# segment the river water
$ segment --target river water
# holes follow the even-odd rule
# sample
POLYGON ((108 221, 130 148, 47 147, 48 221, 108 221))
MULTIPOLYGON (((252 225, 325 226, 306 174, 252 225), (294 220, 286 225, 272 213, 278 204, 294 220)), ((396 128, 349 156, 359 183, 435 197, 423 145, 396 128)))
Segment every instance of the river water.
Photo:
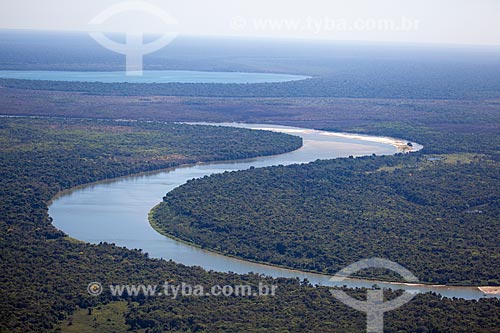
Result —
POLYGON ((83 72, 71 71, 45 71, 23 70, 0 70, 0 78, 35 80, 62 81, 69 82, 91 82, 114 83, 237 83, 241 84, 248 83, 270 83, 294 81, 308 79, 308 76, 273 73, 261 73, 198 71, 166 70, 148 70, 143 72, 142 75, 128 75, 124 72, 115 71, 101 72, 97 72, 87 71, 83 72))
MULTIPOLYGON (((188 180, 226 171, 244 170, 252 167, 260 167, 306 163, 320 159, 329 159, 348 156, 383 155, 398 153, 396 146, 406 145, 406 141, 384 138, 345 134, 281 126, 252 124, 221 124, 219 125, 278 131, 300 136, 305 140, 303 147, 290 153, 231 162, 220 162, 191 165, 153 173, 131 176, 89 185, 65 192, 54 199, 49 208, 55 226, 74 238, 91 243, 107 242, 133 249, 141 249, 152 257, 167 259, 190 266, 200 266, 205 269, 226 272, 245 273, 252 272, 277 277, 307 278, 311 283, 327 286, 371 287, 376 282, 353 279, 347 279, 341 282, 332 281, 330 276, 286 269, 254 263, 225 256, 190 246, 159 234, 149 225, 148 212, 161 201, 166 193, 183 184, 188 180)), ((468 299, 477 299, 486 296, 474 287, 410 286, 377 282, 377 286, 421 292, 433 291, 447 297, 458 297, 468 299)), ((413 143, 414 150, 422 149, 420 145, 413 143)), ((419 272, 413 272, 417 277, 419 272)))

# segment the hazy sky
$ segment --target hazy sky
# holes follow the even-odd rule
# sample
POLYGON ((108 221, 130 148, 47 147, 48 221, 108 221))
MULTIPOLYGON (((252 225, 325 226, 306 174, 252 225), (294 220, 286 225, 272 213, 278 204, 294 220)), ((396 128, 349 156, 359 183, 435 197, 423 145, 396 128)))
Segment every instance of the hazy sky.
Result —
MULTIPOLYGON (((171 30, 181 34, 302 38, 317 38, 341 40, 475 44, 500 46, 500 0, 306 0, 166 0, 148 0, 147 2, 160 7, 178 22, 167 27, 158 19, 139 12, 122 13, 109 20, 100 29, 108 31, 121 31, 131 29, 137 29, 149 32, 160 30, 171 30)), ((0 0, 0 28, 54 30, 87 30, 92 29, 87 23, 111 5, 128 1, 101 0, 0 0)))

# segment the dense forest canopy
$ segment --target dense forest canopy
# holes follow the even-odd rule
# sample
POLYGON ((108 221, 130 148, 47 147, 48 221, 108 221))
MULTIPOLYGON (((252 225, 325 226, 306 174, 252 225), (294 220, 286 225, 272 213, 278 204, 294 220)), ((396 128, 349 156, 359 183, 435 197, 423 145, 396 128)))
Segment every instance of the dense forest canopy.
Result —
POLYGON ((429 162, 426 156, 401 156, 320 161, 310 164, 258 169, 222 174, 191 181, 167 194, 163 203, 156 208, 152 217, 159 230, 203 247, 242 258, 300 269, 332 274, 353 262, 374 256, 386 258, 399 263, 411 270, 424 282, 442 284, 499 285, 500 221, 500 164, 484 156, 464 155, 454 156, 436 155, 429 162))
MULTIPOLYGON (((365 330, 366 317, 336 301, 325 288, 317 288, 293 279, 267 279, 254 275, 243 275, 208 272, 166 261, 149 259, 143 252, 116 247, 111 244, 90 245, 72 240, 50 225, 46 203, 58 190, 95 180, 184 163, 185 159, 176 160, 176 154, 184 154, 195 160, 201 158, 200 137, 213 142, 214 147, 225 147, 227 131, 240 136, 241 146, 232 146, 239 151, 209 150, 211 158, 233 158, 233 154, 255 154, 264 152, 254 142, 267 149, 265 143, 273 141, 273 149, 290 149, 300 143, 292 137, 273 134, 220 128, 150 123, 20 118, 16 119, 0 118, 1 201, 0 277, 3 288, 0 294, 1 332, 112 332, 130 330, 135 332, 190 331, 240 331, 265 332, 282 331, 305 332, 361 332, 365 330), (279 285, 277 297, 247 299, 218 297, 173 299, 160 297, 146 299, 114 298, 106 292, 97 298, 89 296, 86 291, 88 283, 97 280, 105 284, 133 283, 156 284, 169 280, 210 285, 243 284, 255 285, 261 282, 279 285), (169 159, 157 159, 161 154, 172 154, 169 159), (134 149, 126 149, 132 141, 134 149)), ((387 315, 386 332, 493 332, 500 324, 500 302, 496 298, 473 301, 442 299, 438 295, 424 294, 402 308, 387 315)), ((365 290, 347 291, 357 297, 363 297, 365 290)))
MULTIPOLYGON (((365 332, 366 316, 334 300, 326 288, 312 286, 298 279, 272 279, 254 275, 223 274, 150 258, 139 250, 120 248, 112 244, 89 245, 72 239, 52 226, 46 204, 58 191, 89 182, 188 163, 245 157, 289 151, 301 145, 297 138, 261 132, 168 124, 163 122, 190 121, 267 123, 404 138, 425 145, 424 152, 414 155, 323 161, 304 166, 278 167, 212 177, 193 182, 173 192, 156 213, 167 234, 180 225, 179 236, 208 248, 249 258, 326 272, 336 264, 357 258, 347 241, 359 252, 368 254, 368 249, 400 260, 424 280, 474 284, 499 282, 498 250, 498 180, 500 156, 500 62, 497 49, 479 48, 339 43, 294 43, 254 40, 180 38, 164 51, 145 56, 146 70, 171 69, 217 71, 269 72, 310 75, 314 78, 298 82, 253 85, 187 84, 146 85, 48 82, 0 79, 0 114, 5 115, 65 117, 70 119, 0 118, 0 332, 141 332, 186 331, 217 332, 365 332), (166 280, 209 285, 269 283, 279 286, 276 298, 144 298, 112 297, 108 292, 93 298, 85 291, 89 282, 98 280, 105 284, 159 284, 166 280), (249 227, 267 234, 259 239, 243 236, 243 247, 235 248, 234 236, 249 227), (199 190, 220 195, 218 203, 199 197, 199 190), (276 204, 291 211, 284 224, 276 204), (237 190, 252 197, 260 206, 243 201, 237 190), (77 120, 71 118, 126 119, 130 121, 77 120), (184 213, 191 209, 198 220, 193 223, 184 213), (296 232, 303 220, 311 230, 296 232), (261 189, 266 202, 248 187, 261 189), (214 222, 210 208, 222 214, 214 222), (346 228, 347 217, 357 223, 346 228), (199 232, 207 232, 214 239, 208 239, 199 232)), ((0 69, 123 71, 123 56, 102 48, 86 34, 34 33, 30 31, 1 31, 0 36, 0 69)), ((444 299, 434 294, 424 294, 385 316, 385 332, 497 332, 500 325, 500 300, 444 299)), ((367 290, 345 290, 361 300, 367 290)))
POLYGON ((369 253, 391 258, 415 270, 423 281, 453 284, 498 284, 500 271, 499 260, 499 202, 500 122, 497 101, 486 100, 479 103, 442 101, 335 100, 313 101, 291 102, 284 112, 294 113, 298 124, 316 124, 315 128, 401 137, 424 144, 424 150, 418 154, 319 162, 310 165, 268 168, 264 170, 252 170, 206 178, 189 183, 167 195, 164 204, 157 208, 155 223, 164 232, 209 249, 253 260, 309 270, 333 273, 339 267, 369 253), (295 111, 297 105, 307 104, 330 121, 306 121, 308 113, 295 111), (248 227, 259 231, 259 240, 243 233, 248 227), (253 199, 242 200, 240 192, 253 199), (201 197, 200 192, 212 194, 201 197), (217 203, 210 197, 217 196, 217 203))
MULTIPOLYGON (((91 301, 85 295, 85 286, 94 276, 104 279, 110 274, 110 281, 128 276, 125 272, 112 271, 120 266, 121 259, 102 259, 116 257, 135 261, 134 266, 138 269, 135 280, 139 280, 141 263, 147 258, 142 253, 120 249, 109 245, 95 246, 74 243, 51 225, 46 204, 58 191, 89 182, 146 171, 170 167, 185 163, 252 157, 259 155, 280 153, 298 148, 302 143, 300 138, 278 133, 230 128, 137 122, 58 119, 16 118, 4 118, 0 119, 0 155, 1 251, 1 276, 3 289, 1 302, 2 312, 1 331, 22 332, 48 329, 74 309, 77 304, 84 305, 91 301)), ((171 264, 152 261, 147 264, 152 269, 158 265, 175 274, 176 267, 171 264)), ((188 274, 197 275, 196 271, 188 274)))

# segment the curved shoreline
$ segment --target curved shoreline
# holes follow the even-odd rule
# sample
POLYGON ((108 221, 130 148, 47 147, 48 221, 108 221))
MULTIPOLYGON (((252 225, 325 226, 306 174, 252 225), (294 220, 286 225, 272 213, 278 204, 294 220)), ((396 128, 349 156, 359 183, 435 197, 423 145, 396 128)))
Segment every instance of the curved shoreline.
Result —
MULTIPOLYGON (((151 217, 146 222, 151 230, 157 235, 165 239, 175 240, 174 243, 180 243, 185 245, 183 246, 198 250, 194 251, 189 249, 191 255, 198 253, 198 257, 200 252, 195 252, 197 251, 201 251, 205 253, 211 253, 212 257, 214 254, 227 259, 231 259, 234 264, 227 264, 234 266, 229 266, 228 271, 241 271, 241 266, 248 267, 254 267, 255 271, 251 268, 245 271, 247 273, 252 271, 258 273, 261 267, 262 271, 267 273, 259 273, 276 277, 282 276, 285 277, 298 277, 306 275, 313 277, 315 281, 320 281, 319 283, 315 283, 309 279, 313 284, 326 285, 322 282, 328 283, 326 278, 332 278, 330 276, 316 272, 312 272, 301 270, 296 270, 285 267, 243 259, 203 248, 195 244, 190 243, 169 235, 165 236, 154 223, 151 223, 151 217), (278 270, 281 271, 277 273, 275 272, 269 273, 274 270, 278 270), (288 274, 279 275, 283 272, 288 272, 288 274), (256 265, 254 266, 248 264, 250 264, 256 265)), ((390 145, 395 148, 396 148, 397 152, 401 152, 400 145, 403 144, 407 146, 407 141, 399 139, 384 137, 373 137, 366 135, 359 135, 348 133, 337 133, 313 130, 314 129, 304 129, 284 126, 265 124, 260 125, 227 123, 196 123, 205 125, 218 126, 245 127, 254 129, 269 130, 277 130, 282 132, 291 134, 296 133, 314 132, 315 134, 320 136, 317 142, 330 141, 327 139, 322 139, 321 136, 325 138, 333 136, 342 138, 343 139, 351 139, 381 143, 384 145, 390 145)), ((438 290, 429 290, 438 293, 442 290, 446 295, 446 290, 457 290, 454 295, 467 295, 465 296, 444 296, 447 297, 472 297, 468 299, 476 299, 484 297, 477 294, 483 291, 477 286, 473 286, 467 285, 463 286, 457 285, 442 285, 420 284, 382 281, 376 280, 350 278, 351 283, 357 281, 371 286, 374 284, 385 284, 391 286, 398 286, 415 287, 422 286, 424 290, 426 288, 440 289, 438 290), (462 293, 459 289, 463 289, 462 293)), ((143 173, 105 180, 98 182, 84 185, 64 191, 53 198, 54 201, 65 194, 70 193, 76 190, 97 185, 104 183, 114 183, 121 178, 131 180, 142 175, 162 174, 166 171, 169 173, 174 172, 178 169, 187 169, 194 168, 198 169, 198 166, 216 166, 217 164, 221 164, 221 168, 216 168, 218 173, 221 170, 231 170, 231 168, 227 169, 221 169, 228 167, 223 165, 226 164, 230 161, 213 161, 211 162, 206 162, 181 165, 165 169, 150 171, 143 173)), ((201 266, 206 265, 204 260, 210 257, 205 258, 201 257, 203 264, 196 264, 189 260, 183 263, 182 259, 173 260, 185 265, 194 265, 201 266)), ((360 151, 354 150, 353 155, 364 156, 368 154, 365 150, 359 155, 360 151)), ((207 270, 226 271, 225 268, 212 268, 209 264, 207 270)), ((412 148, 412 151, 417 151, 423 148, 416 143, 412 148)), ((258 159, 251 158, 249 162, 251 164, 258 163, 258 159)), ((245 160, 237 160, 231 162, 236 163, 237 167, 245 160)), ((154 257, 163 258, 163 254, 156 254, 154 257)), ((267 159, 262 166, 269 166, 267 159)), ((290 159, 287 160, 282 158, 280 161, 290 162, 290 159)), ((151 205, 146 209, 151 214, 151 205)), ((283 156, 291 153, 284 153, 276 156, 283 156)), ((343 144, 344 140, 336 141, 335 142, 343 144)), ((176 185, 176 187, 182 185, 185 181, 176 185)), ((293 162, 289 164, 295 164, 301 162, 293 162)), ((89 241, 94 243, 94 238, 89 241)), ((117 243, 122 243, 120 238, 117 243)), ((448 295, 453 295, 453 293, 448 293, 448 295)), ((69 236, 73 236, 70 232, 69 236)), ((342 282, 347 282, 347 279, 342 282)), ((165 193, 163 190, 163 196, 165 193)), ((166 255, 169 256, 168 252, 166 255)), ((124 246, 131 247, 126 245, 124 246)))
POLYGON ((130 77, 122 70, 95 71, 55 70, 5 70, 0 70, 0 78, 14 80, 39 81, 72 82, 93 83, 95 82, 109 84, 120 83, 143 84, 164 84, 173 83, 206 84, 212 83, 221 84, 250 84, 277 83, 299 81, 313 78, 309 75, 292 74, 268 72, 211 71, 187 70, 145 70, 143 75, 139 77, 130 77))
MULTIPOLYGON (((270 124, 261 124, 261 127, 254 127, 253 130, 261 130, 274 131, 294 135, 294 134, 318 131, 322 133, 322 135, 329 137, 334 137, 364 141, 377 143, 388 144, 396 148, 399 152, 406 153, 413 153, 421 150, 425 147, 417 143, 387 136, 374 136, 366 134, 359 134, 344 132, 333 132, 322 130, 311 129, 280 125, 270 124)), ((219 123, 193 122, 180 122, 178 123, 197 125, 214 126, 237 127, 241 127, 245 128, 246 123, 227 123, 229 122, 219 123)))
MULTIPOLYGON (((248 259, 236 256, 212 249, 202 247, 198 244, 191 242, 168 233, 161 229, 158 223, 153 217, 154 211, 161 203, 151 209, 148 215, 149 222, 152 228, 160 234, 183 244, 205 251, 215 254, 231 258, 239 261, 252 263, 272 268, 277 268, 291 272, 311 274, 322 277, 334 278, 334 276, 314 271, 294 268, 282 265, 273 264, 266 262, 248 259)), ((432 284, 424 283, 412 283, 406 282, 388 281, 366 278, 347 277, 342 280, 345 281, 350 281, 369 282, 375 284, 388 284, 396 286, 419 287, 424 287, 438 289, 451 289, 455 288, 476 290, 476 289, 484 293, 493 295, 500 294, 500 287, 490 286, 457 285, 432 284)))

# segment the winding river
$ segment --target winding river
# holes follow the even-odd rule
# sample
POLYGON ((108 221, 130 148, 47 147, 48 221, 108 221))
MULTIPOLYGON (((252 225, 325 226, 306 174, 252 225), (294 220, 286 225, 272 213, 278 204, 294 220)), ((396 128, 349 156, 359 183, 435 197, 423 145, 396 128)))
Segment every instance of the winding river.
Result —
MULTIPOLYGON (((336 282, 330 280, 331 276, 298 271, 254 263, 225 256, 190 246, 159 234, 149 224, 148 213, 152 207, 158 204, 166 193, 192 179, 227 171, 245 170, 252 166, 260 167, 306 163, 320 159, 329 159, 347 156, 384 155, 397 153, 403 147, 407 147, 407 142, 395 139, 336 133, 307 129, 270 125, 236 124, 217 124, 219 125, 270 130, 301 136, 304 141, 303 147, 295 151, 284 154, 230 162, 217 162, 184 166, 152 173, 131 176, 88 185, 64 192, 54 198, 49 207, 49 212, 55 226, 74 238, 91 243, 107 242, 133 249, 141 249, 152 257, 165 259, 191 266, 196 265, 208 270, 241 273, 253 272, 276 277, 292 277, 307 278, 311 283, 327 286, 371 287, 375 283, 381 287, 389 287, 418 292, 432 291, 447 297, 474 299, 495 296, 485 294, 475 287, 460 287, 405 285, 352 279, 336 282)), ((423 147, 415 143, 412 150, 418 150, 423 147)))

